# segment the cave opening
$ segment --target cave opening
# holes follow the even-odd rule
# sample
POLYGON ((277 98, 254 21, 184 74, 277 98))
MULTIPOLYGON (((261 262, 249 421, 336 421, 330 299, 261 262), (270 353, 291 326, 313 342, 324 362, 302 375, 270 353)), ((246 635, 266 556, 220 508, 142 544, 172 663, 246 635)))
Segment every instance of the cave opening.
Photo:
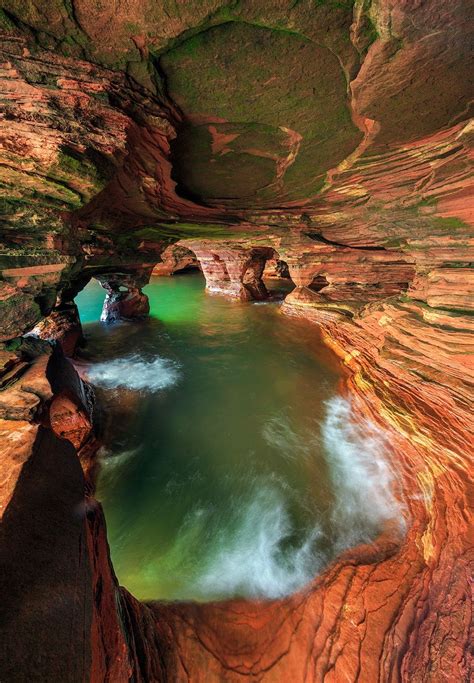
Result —
POLYGON ((312 280, 308 287, 312 292, 318 293, 330 284, 328 280, 323 274, 317 274, 312 280))
POLYGON ((95 277, 91 277, 82 289, 75 296, 74 300, 79 309, 80 319, 83 325, 88 323, 101 321, 100 320, 103 309, 106 296, 106 291, 95 277))
POLYGON ((264 278, 277 278, 282 279, 291 280, 291 276, 287 262, 283 260, 275 253, 275 257, 266 261, 264 270, 263 275, 264 278))
POLYGON ((199 264, 190 264, 176 269, 173 273, 175 275, 185 275, 191 273, 201 272, 202 270, 199 264))

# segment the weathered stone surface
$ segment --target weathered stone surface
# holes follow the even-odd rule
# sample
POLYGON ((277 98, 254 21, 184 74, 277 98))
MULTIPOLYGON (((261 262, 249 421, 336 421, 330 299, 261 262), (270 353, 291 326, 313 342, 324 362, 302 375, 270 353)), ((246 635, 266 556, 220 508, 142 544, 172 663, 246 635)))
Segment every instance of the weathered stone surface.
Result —
POLYGON ((150 275, 150 271, 148 270, 132 274, 128 273, 113 273, 97 276, 97 278, 106 291, 106 297, 104 301, 101 317, 102 321, 110 323, 120 320, 129 320, 142 318, 147 316, 149 312, 149 304, 148 297, 142 291, 142 287, 148 282, 150 275))
POLYGON ((287 263, 279 259, 270 259, 266 262, 262 278, 275 278, 290 279, 289 269, 287 263))
POLYGON ((54 310, 71 301, 92 276, 101 278, 109 290, 106 318, 132 318, 148 312, 140 274, 162 260, 157 272, 172 272, 184 263, 199 261, 209 289, 246 301, 266 297, 264 266, 284 261, 296 286, 281 310, 315 322, 348 369, 346 386, 358 413, 379 422, 391 437, 392 459, 406 503, 407 534, 402 542, 387 536, 338 560, 307 592, 273 603, 232 602, 215 605, 142 605, 118 587, 110 566, 102 512, 89 496, 96 444, 90 430, 90 396, 68 364, 49 376, 51 357, 3 349, 0 399, 3 502, 8 514, 2 544, 5 605, 11 618, 3 636, 6 680, 125 680, 230 681, 250 680, 371 681, 468 681, 473 677, 469 573, 472 562, 472 339, 474 224, 469 28, 470 8, 464 0, 340 2, 186 2, 177 7, 164 3, 29 2, 2 0, 0 124, 3 226, 0 235, 0 342, 21 336, 50 314, 48 337, 65 330, 54 310), (76 461, 79 447, 86 479, 76 461))
MULTIPOLYGON (((103 680, 126 681, 135 666, 122 621, 125 607, 120 607, 122 600, 110 562, 101 507, 89 496, 94 484, 88 479, 91 456, 98 447, 91 430, 92 415, 87 404, 85 389, 71 365, 59 354, 39 356, 35 365, 35 386, 49 386, 49 393, 37 397, 44 426, 19 419, 0 419, 0 553, 3 618, 0 629, 2 638, 1 676, 7 680, 103 680), (80 465, 84 458, 84 472, 80 465)), ((0 394, 13 394, 15 389, 9 388, 0 394)))
POLYGON ((153 270, 153 275, 164 276, 168 276, 178 272, 190 269, 198 269, 201 267, 195 254, 189 249, 178 244, 174 244, 166 248, 161 254, 161 262, 156 265, 153 270))
POLYGON ((54 309, 50 315, 35 326, 31 332, 32 335, 44 339, 51 341, 56 341, 61 345, 62 349, 66 356, 72 356, 78 345, 83 339, 82 328, 77 307, 73 302, 66 304, 62 304, 54 309))
POLYGON ((215 241, 189 241, 181 242, 181 246, 186 245, 196 256, 206 280, 206 288, 211 292, 228 295, 242 301, 255 300, 261 300, 267 298, 268 294, 262 278, 266 262, 274 257, 274 250, 270 247, 260 246, 254 247, 243 244, 215 241))

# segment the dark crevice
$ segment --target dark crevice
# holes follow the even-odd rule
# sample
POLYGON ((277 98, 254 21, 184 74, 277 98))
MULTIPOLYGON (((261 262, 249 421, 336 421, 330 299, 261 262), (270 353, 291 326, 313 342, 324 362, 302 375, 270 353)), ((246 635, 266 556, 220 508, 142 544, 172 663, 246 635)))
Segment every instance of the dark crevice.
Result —
POLYGON ((185 274, 196 271, 201 272, 202 268, 198 265, 188 265, 184 267, 176 269, 173 274, 179 274, 177 275, 185 274))
POLYGON ((320 242, 332 246, 359 250, 372 251, 387 251, 386 247, 378 246, 355 246, 348 244, 341 243, 327 239, 320 233, 310 233, 306 232, 302 234, 304 234, 308 237, 314 241, 320 242))
POLYGON ((19 31, 29 33, 33 36, 34 32, 32 28, 28 26, 18 19, 15 14, 14 14, 3 7, 2 6, 1 10, 9 22, 19 31))
POLYGON ((329 285, 329 283, 326 277, 322 275, 318 275, 313 278, 312 282, 307 287, 312 291, 316 293, 320 292, 321 290, 329 285))

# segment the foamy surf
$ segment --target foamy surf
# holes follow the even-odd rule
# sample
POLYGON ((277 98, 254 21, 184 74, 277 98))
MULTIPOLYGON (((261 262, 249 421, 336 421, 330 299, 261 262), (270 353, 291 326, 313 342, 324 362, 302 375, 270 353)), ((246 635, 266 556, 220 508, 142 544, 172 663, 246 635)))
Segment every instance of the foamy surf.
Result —
POLYGON ((322 436, 330 468, 330 473, 337 496, 336 503, 331 515, 336 532, 334 545, 340 550, 371 540, 388 520, 398 519, 401 529, 404 523, 401 506, 394 493, 395 476, 388 460, 386 438, 382 430, 368 420, 358 422, 353 419, 350 402, 339 396, 326 401, 327 411, 325 420, 322 426, 322 436))
MULTIPOLYGON (((297 547, 285 550, 285 544, 295 531, 284 492, 264 484, 246 505, 242 505, 240 516, 232 534, 218 533, 216 543, 218 551, 193 586, 195 593, 204 597, 213 592, 225 597, 240 596, 269 599, 287 596, 307 585, 336 554, 358 544, 373 541, 388 520, 397 519, 403 527, 402 508, 394 493, 395 477, 388 460, 386 438, 382 430, 368 420, 359 422, 354 419, 350 402, 341 397, 335 397, 326 402, 326 415, 320 430, 336 495, 335 506, 330 515, 333 537, 331 558, 327 553, 324 534, 317 520, 297 547)), ((287 423, 271 430, 273 445, 292 449, 296 457, 307 457, 307 450, 320 436, 316 434, 308 441, 306 433, 304 447, 287 423)), ((269 429, 265 435, 269 440, 269 429)))
POLYGON ((320 519, 313 509, 313 521, 308 517, 306 529, 299 528, 291 512, 295 492, 276 476, 254 476, 248 473, 248 490, 246 494, 230 498, 224 511, 200 502, 188 512, 171 546, 164 555, 156 557, 141 569, 142 578, 146 575, 147 591, 152 599, 156 576, 187 576, 177 595, 168 594, 169 598, 203 600, 241 597, 253 599, 279 599, 304 589, 327 564, 346 549, 374 540, 387 520, 402 518, 400 505, 393 492, 394 476, 387 459, 386 439, 382 431, 369 421, 357 422, 353 416, 350 403, 340 396, 327 400, 325 419, 320 427, 315 426, 312 438, 295 432, 288 420, 274 418, 265 424, 265 439, 275 448, 292 451, 292 459, 308 459, 318 440, 323 440, 335 497, 329 518, 322 509, 320 519))
POLYGON ((254 598, 278 598, 292 593, 309 582, 314 575, 318 558, 315 554, 315 545, 321 530, 316 527, 309 531, 301 542, 295 547, 285 549, 285 543, 295 532, 284 496, 278 489, 265 485, 242 509, 235 532, 229 537, 223 532, 217 534, 216 543, 218 550, 194 585, 194 589, 198 597, 204 598, 211 592, 224 597, 243 596, 254 598))
POLYGON ((176 384, 180 377, 179 364, 171 359, 157 357, 151 360, 146 360, 135 354, 129 356, 94 364, 87 370, 87 377, 92 383, 106 388, 116 388, 120 387, 133 390, 154 392, 176 384))
POLYGON ((315 551, 320 531, 317 527, 312 529, 297 543, 289 547, 288 543, 295 531, 284 493, 276 486, 255 479, 252 494, 230 501, 225 520, 216 518, 214 508, 197 506, 188 513, 170 549, 161 557, 154 560, 141 569, 141 574, 148 578, 150 598, 153 594, 156 576, 169 576, 175 573, 187 575, 186 586, 180 588, 179 595, 169 597, 182 599, 203 600, 242 597, 257 599, 273 599, 290 595, 313 579, 318 561, 315 551))

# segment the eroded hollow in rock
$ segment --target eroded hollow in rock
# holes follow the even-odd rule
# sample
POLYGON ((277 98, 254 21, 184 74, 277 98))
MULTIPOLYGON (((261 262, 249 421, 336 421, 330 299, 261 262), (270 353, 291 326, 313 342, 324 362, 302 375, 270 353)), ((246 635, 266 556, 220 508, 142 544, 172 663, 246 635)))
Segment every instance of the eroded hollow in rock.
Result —
POLYGON ((265 264, 263 275, 264 278, 272 278, 291 279, 289 270, 288 265, 285 261, 281 259, 276 255, 276 257, 272 259, 268 259, 265 264))
MULTIPOLYGON (((0 415, 2 605, 0 675, 2 681, 257 681, 467 681, 472 679, 472 376, 473 252, 470 4, 464 0, 409 2, 351 0, 219 2, 23 2, 8 0, 0 12, 1 58, 0 415), (235 538, 242 518, 229 519, 217 556, 232 555, 232 585, 218 584, 218 595, 270 595, 301 585, 301 560, 326 541, 337 555, 337 535, 311 536, 303 481, 319 506, 329 469, 315 477, 306 446, 324 425, 335 435, 329 450, 337 456, 351 443, 350 460, 335 488, 353 483, 356 496, 346 531, 366 506, 387 508, 390 477, 372 450, 382 437, 371 425, 374 419, 390 440, 390 459, 405 502, 394 516, 408 520, 406 535, 396 543, 390 533, 340 556, 307 590, 275 601, 143 604, 118 585, 109 559, 106 526, 96 501, 94 469, 101 434, 93 429, 103 399, 110 452, 104 459, 104 472, 128 511, 107 507, 119 575, 124 569, 116 550, 138 535, 134 515, 161 519, 161 567, 148 537, 124 575, 130 588, 144 566, 162 587, 137 585, 137 595, 205 595, 189 574, 214 567, 207 532, 219 539, 209 506, 183 522, 176 510, 155 509, 147 486, 161 485, 174 457, 180 464, 181 487, 170 476, 159 500, 185 499, 181 491, 202 490, 194 449, 205 438, 212 493, 225 499, 224 514, 245 510, 225 488, 227 469, 236 483, 269 461, 260 450, 263 439, 279 464, 271 482, 278 487, 285 467, 294 475, 280 495, 296 502, 265 526, 278 532, 256 534, 281 503, 261 505, 238 552, 224 541, 235 538), (352 397, 351 412, 339 403, 320 421, 322 381, 306 363, 298 319, 309 320, 342 361, 344 390, 352 397), (73 355, 82 331, 74 302, 88 280, 101 276, 108 290, 104 322, 84 329, 92 344, 81 362, 95 365, 98 402, 60 351, 73 355), (159 316, 146 317, 148 275, 158 263, 164 276, 180 270, 186 260, 201 266, 208 291, 229 298, 207 297, 199 311, 190 289, 183 295, 163 284, 159 316), (287 326, 274 312, 268 275, 274 260, 285 260, 295 287, 282 304, 287 326), (254 438, 243 459, 228 464, 224 453, 244 443, 248 429, 254 438), (281 409, 271 430, 261 426, 276 401, 281 409), (170 552, 184 522, 189 533, 184 544, 170 552), (257 249, 273 250, 262 275, 257 249), (187 337, 194 356, 179 357, 179 343, 187 337), (367 441, 349 427, 355 414, 367 441), (227 413, 236 431, 222 436, 227 413), (353 465, 364 452, 370 456, 362 470, 353 465), (186 553, 199 545, 196 564, 186 553)), ((93 317, 100 318, 105 289, 93 317)))
POLYGON ((312 282, 308 286, 308 288, 315 293, 319 293, 323 289, 329 285, 327 278, 323 275, 318 275, 313 278, 312 282))

